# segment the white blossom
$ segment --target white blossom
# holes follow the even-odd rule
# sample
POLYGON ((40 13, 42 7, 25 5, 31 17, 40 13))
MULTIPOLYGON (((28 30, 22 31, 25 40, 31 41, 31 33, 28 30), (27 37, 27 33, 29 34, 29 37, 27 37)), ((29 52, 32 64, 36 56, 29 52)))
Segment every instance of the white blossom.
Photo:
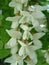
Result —
MULTIPOLYGON (((26 57, 28 54, 30 58, 33 59, 37 56, 35 52, 35 50, 39 49, 41 44, 42 43, 35 42, 33 46, 32 44, 31 46, 32 42, 28 43, 27 44, 22 42, 23 41, 18 40, 18 42, 21 46, 20 50, 19 51, 19 55, 25 57, 26 57)), ((39 42, 40 42, 40 41, 39 40, 39 42)))
POLYGON ((23 58, 21 57, 17 54, 13 55, 5 60, 6 63, 11 63, 11 65, 23 65, 23 58))
MULTIPOLYGON (((33 15, 26 11, 20 11, 22 16, 25 17, 26 17, 27 20, 25 21, 28 23, 32 23, 33 27, 35 27, 39 25, 39 22, 32 16, 33 15)), ((21 19, 20 23, 22 21, 21 19)))
POLYGON ((30 8, 28 8, 30 12, 31 11, 32 11, 31 15, 32 13, 32 17, 34 17, 36 21, 38 21, 40 23, 44 23, 46 20, 46 18, 43 12, 41 12, 47 9, 46 6, 41 6, 37 4, 33 6, 32 5, 28 7, 30 8))
POLYGON ((44 36, 46 34, 42 32, 37 33, 33 34, 32 38, 33 40, 37 40, 44 36))
POLYGON ((25 41, 28 37, 29 36, 32 34, 30 32, 33 27, 28 27, 25 25, 21 25, 20 27, 24 30, 23 37, 23 38, 25 41))
POLYGON ((38 32, 47 32, 48 31, 46 27, 46 26, 42 28, 40 24, 39 26, 35 27, 35 30, 38 32))
POLYGON ((19 31, 14 30, 16 29, 12 29, 10 30, 6 30, 6 31, 9 35, 11 37, 18 39, 20 39, 21 35, 21 32, 19 31))
POLYGON ((14 7, 14 14, 18 13, 21 9, 22 11, 22 4, 16 1, 17 0, 12 0, 9 4, 10 7, 14 7))
POLYGON ((14 14, 15 14, 20 11, 22 10, 22 6, 24 3, 25 8, 27 6, 28 2, 28 0, 12 0, 9 4, 10 7, 14 7, 14 14))
POLYGON ((11 21, 12 23, 11 28, 17 28, 19 24, 19 19, 20 21, 21 16, 16 16, 12 17, 7 17, 6 19, 7 21, 11 21))
POLYGON ((21 36, 21 33, 18 31, 16 31, 13 29, 9 30, 6 30, 6 31, 11 37, 11 39, 5 44, 5 48, 11 48, 11 53, 14 54, 18 51, 18 45, 17 38, 18 40, 21 36))
POLYGON ((6 43, 5 48, 12 48, 18 45, 17 44, 16 38, 12 38, 6 43))

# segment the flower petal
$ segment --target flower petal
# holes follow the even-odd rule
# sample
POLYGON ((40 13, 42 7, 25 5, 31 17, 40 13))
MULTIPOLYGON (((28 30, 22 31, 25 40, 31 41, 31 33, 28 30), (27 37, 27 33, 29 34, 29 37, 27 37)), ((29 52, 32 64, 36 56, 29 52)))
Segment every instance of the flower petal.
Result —
POLYGON ((11 28, 17 28, 19 24, 18 22, 12 22, 11 28))
POLYGON ((14 46, 16 47, 11 48, 11 52, 12 56, 14 53, 15 55, 18 50, 18 46, 14 46))
POLYGON ((23 40, 26 40, 27 38, 27 36, 28 32, 26 30, 23 34, 23 40))
POLYGON ((26 50, 27 55, 31 58, 30 59, 34 60, 32 59, 37 58, 37 56, 35 52, 31 49, 29 48, 31 47, 27 47, 26 50))
POLYGON ((6 30, 7 33, 12 37, 17 39, 21 37, 21 32, 19 31, 14 30, 16 29, 12 29, 10 30, 6 30))
POLYGON ((25 25, 20 25, 20 27, 24 30, 28 30, 28 27, 25 25))
POLYGON ((45 35, 46 34, 42 32, 40 33, 41 32, 33 34, 33 39, 35 40, 39 39, 45 35))
POLYGON ((34 45, 34 49, 37 50, 41 48, 42 48, 42 42, 39 40, 33 40, 34 45))
POLYGON ((19 51, 19 55, 25 57, 26 57, 26 52, 25 47, 21 47, 19 51))
POLYGON ((5 43, 5 48, 12 48, 16 46, 17 44, 17 42, 15 38, 11 38, 7 43, 6 45, 5 43))

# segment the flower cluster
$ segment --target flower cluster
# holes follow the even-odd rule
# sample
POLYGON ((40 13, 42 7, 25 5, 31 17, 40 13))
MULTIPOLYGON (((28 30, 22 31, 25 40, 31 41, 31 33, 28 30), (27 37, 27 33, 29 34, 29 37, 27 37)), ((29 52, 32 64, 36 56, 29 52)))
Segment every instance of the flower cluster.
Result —
POLYGON ((44 36, 46 31, 48 31, 46 28, 46 23, 45 25, 46 19, 46 18, 42 11, 46 10, 46 7, 45 6, 41 6, 38 4, 33 5, 29 6, 28 4, 28 0, 12 0, 9 4, 9 6, 14 8, 14 12, 15 16, 11 17, 7 17, 6 20, 7 21, 8 21, 12 22, 11 29, 10 30, 6 30, 6 31, 9 35, 11 38, 5 45, 6 50, 7 49, 11 49, 11 54, 13 55, 5 60, 6 63, 10 63, 12 65, 18 65, 16 64, 20 65, 24 65, 24 62, 28 64, 26 65, 36 65, 38 61, 37 56, 36 50, 43 48, 42 47, 42 41, 41 43, 40 38, 44 36), (35 33, 31 30, 35 29, 36 32, 35 33), (27 40, 31 39, 30 40, 30 41, 27 40), (19 47, 20 44, 20 49, 19 47))

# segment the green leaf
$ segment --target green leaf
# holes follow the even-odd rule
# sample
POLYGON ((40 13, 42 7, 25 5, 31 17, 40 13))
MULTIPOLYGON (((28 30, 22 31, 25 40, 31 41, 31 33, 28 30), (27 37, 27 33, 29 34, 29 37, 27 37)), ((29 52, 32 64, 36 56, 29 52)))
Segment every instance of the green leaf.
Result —
POLYGON ((4 15, 0 14, 0 26, 2 26, 2 22, 3 16, 4 15))
POLYGON ((3 43, 1 39, 0 41, 0 49, 4 48, 3 47, 3 43))
POLYGON ((10 54, 10 51, 5 49, 0 49, 0 59, 2 59, 6 57, 10 54))

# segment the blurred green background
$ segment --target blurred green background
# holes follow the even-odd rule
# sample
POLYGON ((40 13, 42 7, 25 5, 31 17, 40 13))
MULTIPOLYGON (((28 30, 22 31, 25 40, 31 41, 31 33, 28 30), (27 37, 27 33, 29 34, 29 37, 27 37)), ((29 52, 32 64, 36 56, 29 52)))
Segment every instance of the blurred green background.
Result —
MULTIPOLYGON (((10 29, 10 26, 11 26, 11 22, 8 21, 5 21, 5 18, 9 16, 13 16, 14 14, 13 14, 13 8, 10 8, 8 5, 11 0, 0 0, 0 10, 2 10, 2 14, 0 14, 0 65, 9 65, 9 64, 6 64, 4 63, 4 60, 6 57, 10 56, 10 50, 7 49, 7 50, 4 47, 5 44, 10 38, 9 35, 6 33, 6 31, 5 31, 6 29, 10 29)), ((43 42, 43 49, 47 49, 49 44, 49 32, 46 33, 46 35, 41 40, 43 42)), ((49 2, 47 2, 47 0, 29 0, 29 4, 36 4, 36 3, 39 3, 40 5, 46 5, 46 4, 49 4, 49 2)), ((40 50, 37 52, 38 54, 39 61, 37 65, 49 65, 49 64, 45 63, 45 61, 43 61, 44 59, 43 57, 41 57, 41 53, 40 50), (39 52, 39 53, 38 52, 39 52)), ((49 29, 49 13, 46 11, 43 12, 45 15, 47 19, 47 22, 46 22, 47 23, 47 29, 49 29)))

